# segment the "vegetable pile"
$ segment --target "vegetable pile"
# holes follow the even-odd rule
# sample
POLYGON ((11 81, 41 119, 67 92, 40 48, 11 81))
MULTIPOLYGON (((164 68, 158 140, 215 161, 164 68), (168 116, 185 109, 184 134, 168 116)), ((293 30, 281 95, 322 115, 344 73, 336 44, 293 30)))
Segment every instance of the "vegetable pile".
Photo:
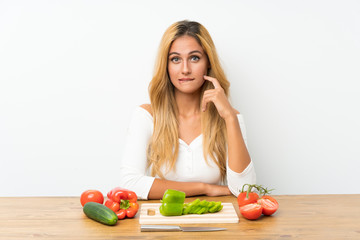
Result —
POLYGON ((127 190, 122 188, 116 187, 110 191, 107 195, 108 198, 103 206, 104 199, 103 195, 100 191, 96 190, 88 190, 82 193, 80 199, 85 215, 91 219, 107 225, 115 225, 119 219, 129 218, 133 218, 136 214, 139 208, 139 204, 137 202, 137 195, 132 191, 127 190))
POLYGON ((268 195, 273 190, 269 190, 260 185, 253 184, 253 185, 248 184, 244 184, 240 193, 237 198, 238 203, 240 212, 244 217, 250 220, 255 220, 259 218, 262 214, 268 216, 274 214, 277 210, 279 206, 278 202, 272 197, 268 195), (244 189, 247 186, 247 191, 244 191, 244 189), (258 190, 259 194, 256 192, 258 190))
POLYGON ((189 214, 199 214, 214 213, 220 211, 223 207, 221 201, 217 202, 213 201, 209 201, 197 199, 189 203, 184 203, 186 196, 184 192, 171 189, 168 189, 164 194, 161 203, 162 203, 159 209, 160 213, 164 216, 177 216, 189 214))

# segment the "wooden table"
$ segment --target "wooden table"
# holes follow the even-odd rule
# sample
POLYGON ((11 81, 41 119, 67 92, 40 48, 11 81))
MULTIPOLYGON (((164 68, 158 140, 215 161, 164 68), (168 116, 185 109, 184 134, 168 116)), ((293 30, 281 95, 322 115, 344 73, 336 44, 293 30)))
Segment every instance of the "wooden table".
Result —
MULTIPOLYGON (((138 214, 134 219, 121 220, 114 226, 106 226, 89 219, 84 215, 78 197, 48 197, 0 198, 0 240, 22 239, 125 239, 213 239, 360 239, 360 194, 353 195, 284 195, 274 196, 278 201, 280 206, 278 211, 272 217, 262 217, 255 221, 246 220, 239 214, 235 196, 231 196, 214 198, 200 197, 202 199, 213 200, 233 203, 239 216, 239 223, 225 224, 199 224, 190 226, 202 226, 225 227, 227 231, 213 232, 140 232, 139 218, 138 214)), ((149 202, 159 202, 157 201, 145 201, 149 202)))

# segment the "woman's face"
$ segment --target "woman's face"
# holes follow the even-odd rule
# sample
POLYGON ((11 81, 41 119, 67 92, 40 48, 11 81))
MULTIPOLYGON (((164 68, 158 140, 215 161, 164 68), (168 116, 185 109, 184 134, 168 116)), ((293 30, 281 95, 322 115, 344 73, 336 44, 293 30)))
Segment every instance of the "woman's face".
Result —
POLYGON ((202 48, 196 40, 196 39, 188 35, 184 35, 184 36, 177 38, 172 44, 169 51, 168 58, 168 71, 170 79, 172 83, 175 87, 175 91, 191 94, 198 92, 205 81, 203 76, 207 74, 208 68, 208 60, 207 56, 202 48))

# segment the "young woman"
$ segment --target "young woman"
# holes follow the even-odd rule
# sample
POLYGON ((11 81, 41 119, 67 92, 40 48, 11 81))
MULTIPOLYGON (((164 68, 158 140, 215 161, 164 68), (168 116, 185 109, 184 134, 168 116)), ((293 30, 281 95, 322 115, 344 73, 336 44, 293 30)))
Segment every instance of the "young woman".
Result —
POLYGON ((222 69, 212 40, 207 30, 200 23, 189 21, 180 21, 170 26, 163 35, 160 46, 155 68, 155 72, 149 87, 149 92, 151 104, 145 104, 135 109, 128 131, 128 135, 121 166, 120 186, 136 192, 140 199, 161 199, 166 189, 173 189, 184 191, 187 196, 201 195, 216 196, 233 194, 237 196, 244 183, 254 184, 256 180, 255 170, 246 146, 245 128, 242 116, 233 108, 228 100, 229 90, 229 83, 222 69))

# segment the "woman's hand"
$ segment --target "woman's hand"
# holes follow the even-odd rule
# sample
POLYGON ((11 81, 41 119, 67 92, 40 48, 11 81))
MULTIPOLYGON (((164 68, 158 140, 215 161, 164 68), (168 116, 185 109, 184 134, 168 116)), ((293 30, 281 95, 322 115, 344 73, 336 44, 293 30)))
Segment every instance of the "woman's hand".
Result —
POLYGON ((217 79, 215 78, 204 75, 204 79, 208 81, 212 82, 215 88, 214 89, 206 90, 204 93, 202 101, 202 111, 206 111, 207 107, 208 102, 213 102, 219 114, 222 118, 226 120, 229 117, 237 116, 234 110, 228 100, 223 89, 217 79))
POLYGON ((232 194, 227 186, 217 185, 210 184, 206 184, 205 189, 205 195, 210 196, 219 196, 230 195, 232 194))

